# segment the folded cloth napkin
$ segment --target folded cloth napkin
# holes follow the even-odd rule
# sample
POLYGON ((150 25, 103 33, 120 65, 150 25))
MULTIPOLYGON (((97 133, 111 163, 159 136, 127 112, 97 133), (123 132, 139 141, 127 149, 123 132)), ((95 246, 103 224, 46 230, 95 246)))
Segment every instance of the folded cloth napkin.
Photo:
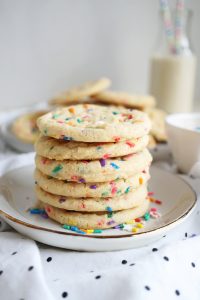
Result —
MULTIPOLYGON (((200 207, 198 202, 196 210, 185 223, 176 228, 155 243, 142 248, 123 251, 95 253, 88 253, 63 250, 37 243, 15 232, 0 232, 0 300, 36 300, 51 299, 94 300, 131 300, 158 299, 167 300, 172 299, 199 300, 200 290, 200 214, 200 207)), ((9 157, 0 162, 0 170, 1 174, 16 167, 28 164, 33 161, 34 153, 9 157)), ((200 192, 200 180, 192 178, 185 177, 199 194, 200 192)), ((157 162, 160 166, 171 169, 168 164, 157 162)))

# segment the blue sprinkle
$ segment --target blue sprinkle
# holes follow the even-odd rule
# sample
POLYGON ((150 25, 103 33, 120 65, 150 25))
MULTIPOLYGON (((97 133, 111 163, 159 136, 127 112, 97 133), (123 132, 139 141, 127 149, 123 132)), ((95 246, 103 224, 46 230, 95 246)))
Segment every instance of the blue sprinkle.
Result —
POLYGON ((81 234, 85 234, 86 233, 78 229, 77 231, 76 229, 76 232, 81 234))
POLYGON ((46 213, 44 209, 33 208, 35 209, 31 209, 28 211, 32 214, 41 214, 42 215, 46 213))
POLYGON ((109 164, 115 169, 120 169, 120 167, 119 166, 112 162, 112 163, 109 164))
POLYGON ((68 141, 70 141, 74 139, 72 137, 64 136, 63 135, 63 140, 68 141))
POLYGON ((70 230, 75 231, 79 230, 78 227, 74 226, 72 226, 71 225, 70 230))
POLYGON ((106 209, 108 212, 112 212, 112 208, 110 207, 106 207, 106 209))

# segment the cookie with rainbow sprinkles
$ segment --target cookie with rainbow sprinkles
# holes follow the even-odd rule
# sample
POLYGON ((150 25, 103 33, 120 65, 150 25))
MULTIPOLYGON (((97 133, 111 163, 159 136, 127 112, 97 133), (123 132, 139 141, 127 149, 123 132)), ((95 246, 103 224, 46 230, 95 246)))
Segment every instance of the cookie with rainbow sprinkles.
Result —
POLYGON ((37 124, 41 133, 46 136, 67 141, 90 142, 88 143, 101 142, 118 142, 144 136, 148 133, 151 127, 151 123, 147 115, 141 111, 114 107, 108 107, 96 105, 84 104, 86 105, 79 104, 79 105, 60 108, 43 116, 37 120, 37 124))

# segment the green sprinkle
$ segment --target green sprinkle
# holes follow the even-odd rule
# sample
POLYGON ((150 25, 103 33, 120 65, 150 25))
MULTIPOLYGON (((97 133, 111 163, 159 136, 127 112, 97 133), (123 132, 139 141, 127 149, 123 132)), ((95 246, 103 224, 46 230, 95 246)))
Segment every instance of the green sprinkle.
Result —
POLYGON ((109 212, 107 216, 109 217, 107 218, 112 218, 113 216, 113 212, 109 212))
POLYGON ((112 112, 114 116, 115 115, 119 114, 119 112, 114 111, 112 112))
POLYGON ((47 129, 44 129, 44 135, 47 135, 48 132, 47 129))
POLYGON ((51 148, 50 146, 50 150, 51 150, 55 147, 53 145, 51 148))
POLYGON ((59 117, 59 114, 53 114, 52 118, 55 119, 59 117))
POLYGON ((123 191, 119 190, 118 189, 117 194, 121 194, 122 192, 123 191))
POLYGON ((102 233, 102 230, 98 229, 94 229, 94 232, 92 233, 102 233))
POLYGON ((59 171, 63 169, 62 165, 57 165, 52 171, 53 174, 55 174, 59 172, 59 171))
POLYGON ((150 219, 150 215, 147 211, 147 214, 146 212, 144 216, 143 216, 146 221, 148 221, 150 219))
POLYGON ((129 193, 130 189, 130 187, 127 187, 125 191, 126 194, 129 193))
POLYGON ((71 119, 71 117, 67 117, 65 120, 67 121, 71 119))
POLYGON ((108 195, 108 192, 104 192, 101 194, 103 197, 108 195))
POLYGON ((99 146, 95 149, 100 150, 103 148, 100 146, 99 146))
POLYGON ((78 118, 77 121, 79 123, 83 122, 84 121, 78 118))
POLYGON ((69 230, 70 230, 70 226, 69 225, 65 225, 64 223, 63 228, 69 230))

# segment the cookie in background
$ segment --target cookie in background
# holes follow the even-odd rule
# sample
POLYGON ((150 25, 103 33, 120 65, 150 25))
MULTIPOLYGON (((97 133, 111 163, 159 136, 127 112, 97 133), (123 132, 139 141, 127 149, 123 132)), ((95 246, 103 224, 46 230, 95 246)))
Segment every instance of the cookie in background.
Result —
POLYGON ((13 122, 11 126, 11 130, 12 132, 16 137, 17 138, 23 142, 23 143, 34 144, 37 139, 39 135, 39 130, 36 122, 38 117, 39 117, 47 113, 49 111, 41 110, 39 111, 37 111, 23 114, 16 118, 13 122))

